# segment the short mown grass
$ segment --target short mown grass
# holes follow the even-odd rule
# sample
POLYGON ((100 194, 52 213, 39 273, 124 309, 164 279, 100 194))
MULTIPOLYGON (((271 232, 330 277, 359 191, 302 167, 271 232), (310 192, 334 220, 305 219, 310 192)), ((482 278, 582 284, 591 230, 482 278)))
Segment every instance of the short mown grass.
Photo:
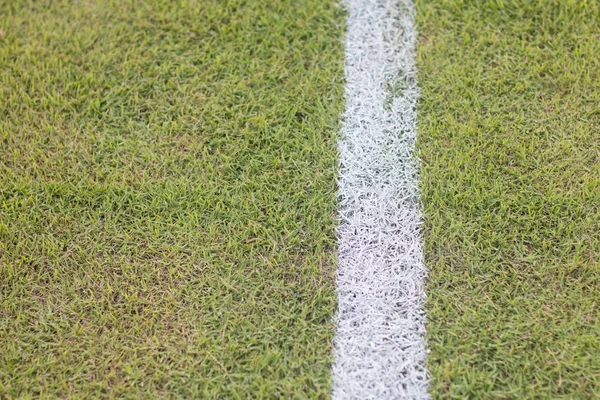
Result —
POLYGON ((335 1, 308 0, 72 1, 17 1, 0 2, 0 398, 30 397, 117 398, 283 398, 324 396, 329 392, 334 294, 336 135, 342 102, 343 14, 335 1))
POLYGON ((422 162, 422 186, 426 225, 426 258, 430 273, 427 289, 429 367, 432 377, 432 393, 435 398, 596 398, 600 396, 600 3, 593 1, 417 0, 419 40, 418 61, 422 91, 419 112, 419 149, 422 162))

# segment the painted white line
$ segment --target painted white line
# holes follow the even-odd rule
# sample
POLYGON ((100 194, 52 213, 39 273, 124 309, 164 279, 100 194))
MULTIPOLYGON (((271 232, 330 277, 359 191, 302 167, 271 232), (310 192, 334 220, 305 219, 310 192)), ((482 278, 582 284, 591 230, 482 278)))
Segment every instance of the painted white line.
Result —
POLYGON ((425 325, 423 285, 426 275, 422 252, 421 221, 418 185, 418 161, 415 157, 417 85, 414 52, 416 37, 413 6, 411 0, 344 0, 349 13, 346 38, 346 107, 339 146, 340 156, 340 195, 339 260, 337 281, 338 297, 337 331, 334 344, 335 362, 333 369, 333 399, 427 399, 428 377, 426 368, 425 325))

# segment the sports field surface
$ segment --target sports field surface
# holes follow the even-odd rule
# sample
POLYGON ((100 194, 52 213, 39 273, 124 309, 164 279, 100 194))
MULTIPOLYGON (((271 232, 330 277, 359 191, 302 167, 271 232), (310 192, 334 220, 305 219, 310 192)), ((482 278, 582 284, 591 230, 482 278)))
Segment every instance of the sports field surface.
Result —
POLYGON ((600 394, 600 5, 599 1, 513 1, 491 0, 473 2, 420 0, 416 2, 419 34, 418 55, 419 81, 422 92, 418 117, 422 188, 425 219, 426 263, 429 269, 427 316, 431 392, 435 397, 458 398, 597 398, 600 394))
POLYGON ((0 0, 0 398, 349 398, 519 398, 600 398, 600 2, 581 0, 344 0, 194 0, 56 1, 0 0))
POLYGON ((0 116, 0 397, 164 397, 237 398, 324 396, 329 392, 335 305, 336 137, 343 98, 343 13, 332 1, 304 0, 291 7, 287 1, 4 1, 0 2, 0 116))

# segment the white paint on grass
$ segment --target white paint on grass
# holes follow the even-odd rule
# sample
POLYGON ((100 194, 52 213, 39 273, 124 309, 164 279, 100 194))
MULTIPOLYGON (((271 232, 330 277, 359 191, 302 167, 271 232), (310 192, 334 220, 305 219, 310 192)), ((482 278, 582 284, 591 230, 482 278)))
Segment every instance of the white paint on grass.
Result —
POLYGON ((346 40, 346 107, 339 146, 340 156, 340 194, 339 261, 337 282, 339 306, 335 342, 335 363, 333 367, 333 399, 427 399, 428 377, 426 369, 425 325, 423 284, 426 274, 422 253, 421 220, 418 185, 418 161, 415 156, 417 86, 414 53, 416 37, 413 6, 410 0, 344 0, 349 13, 346 40))

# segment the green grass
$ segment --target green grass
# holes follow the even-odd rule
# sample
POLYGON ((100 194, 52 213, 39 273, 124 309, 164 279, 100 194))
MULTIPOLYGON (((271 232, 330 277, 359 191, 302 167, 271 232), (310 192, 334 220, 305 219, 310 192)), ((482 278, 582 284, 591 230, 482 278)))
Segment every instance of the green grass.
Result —
POLYGON ((419 149, 422 160, 422 186, 426 220, 426 258, 430 273, 427 290, 429 366, 432 377, 432 394, 437 398, 597 398, 600 394, 600 3, 594 1, 510 0, 417 0, 419 35, 418 63, 422 90, 419 115, 419 149))
POLYGON ((343 15, 335 1, 307 0, 245 1, 241 0, 137 1, 18 1, 0 2, 0 366, 0 398, 29 397, 91 397, 314 398, 329 393, 334 307, 336 133, 342 103, 343 15))

